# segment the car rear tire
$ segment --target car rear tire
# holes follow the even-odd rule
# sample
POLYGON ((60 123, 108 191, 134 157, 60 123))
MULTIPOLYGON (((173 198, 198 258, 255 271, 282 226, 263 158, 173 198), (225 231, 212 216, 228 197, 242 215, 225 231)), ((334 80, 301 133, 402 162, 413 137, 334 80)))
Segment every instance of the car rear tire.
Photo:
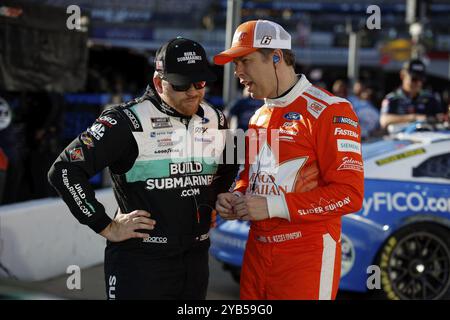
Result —
POLYGON ((377 263, 380 268, 381 274, 381 288, 382 294, 385 298, 395 300, 417 300, 446 299, 450 298, 450 231, 443 227, 433 224, 421 223, 404 227, 389 237, 381 249, 377 259, 377 263))

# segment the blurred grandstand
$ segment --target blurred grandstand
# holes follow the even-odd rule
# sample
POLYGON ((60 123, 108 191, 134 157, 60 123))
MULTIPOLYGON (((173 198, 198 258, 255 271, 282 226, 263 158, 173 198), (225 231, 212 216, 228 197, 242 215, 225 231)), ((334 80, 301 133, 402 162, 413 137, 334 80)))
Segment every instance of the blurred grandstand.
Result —
MULTIPOLYGON (((5 192, 17 194, 3 197, 3 203, 55 195, 52 190, 46 186, 45 173, 51 161, 66 143, 72 139, 93 120, 106 104, 120 102, 139 95, 152 80, 154 51, 165 41, 179 35, 199 41, 204 45, 210 58, 225 47, 227 0, 138 0, 134 1, 100 0, 25 0, 21 1, 5 0, 0 8, 0 40, 4 45, 0 52, 4 57, 0 65, 0 96, 8 102, 13 117, 9 127, 0 131, 0 146, 10 159, 9 163, 14 169, 5 192), (74 3, 81 8, 83 27, 79 32, 70 32, 65 28, 66 8, 74 3), (13 23, 11 17, 22 12, 27 24, 13 23), (21 6, 30 10, 17 11, 21 6)), ((241 20, 260 19, 271 19, 283 25, 291 32, 296 55, 298 72, 306 74, 314 83, 331 90, 333 82, 339 79, 348 79, 347 70, 349 50, 349 26, 360 35, 359 64, 359 78, 370 91, 371 103, 378 109, 384 95, 399 85, 398 69, 411 55, 412 42, 406 17, 407 3, 423 3, 420 22, 424 25, 420 43, 426 48, 424 58, 428 65, 428 78, 427 85, 443 97, 447 106, 450 71, 450 27, 448 23, 450 3, 444 0, 425 1, 386 0, 376 1, 381 10, 381 28, 373 30, 366 29, 366 21, 370 14, 366 12, 371 0, 290 1, 286 0, 242 0, 241 20)), ((222 84, 221 79, 208 87, 207 99, 219 108, 230 108, 223 105, 222 84)), ((223 68, 215 66, 214 70, 222 80, 223 68)), ((104 182, 100 175, 92 181, 99 186, 104 182)))

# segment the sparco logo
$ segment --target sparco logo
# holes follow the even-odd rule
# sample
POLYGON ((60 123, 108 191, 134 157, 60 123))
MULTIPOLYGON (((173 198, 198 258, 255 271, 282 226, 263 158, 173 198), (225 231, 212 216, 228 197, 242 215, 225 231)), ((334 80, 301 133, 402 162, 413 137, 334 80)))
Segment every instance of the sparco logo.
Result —
POLYGON ((141 127, 139 122, 136 118, 132 112, 127 109, 123 109, 124 112, 128 117, 132 123, 133 126, 135 130, 139 130, 141 127))
POLYGON ((147 237, 149 238, 144 238, 143 241, 145 243, 167 243, 168 241, 167 237, 147 237))

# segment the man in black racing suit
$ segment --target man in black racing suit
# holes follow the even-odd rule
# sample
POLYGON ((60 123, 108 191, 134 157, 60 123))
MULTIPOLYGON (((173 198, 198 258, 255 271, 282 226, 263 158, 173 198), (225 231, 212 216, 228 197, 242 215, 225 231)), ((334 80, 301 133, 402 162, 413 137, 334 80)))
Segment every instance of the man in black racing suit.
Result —
POLYGON ((156 69, 153 81, 157 94, 149 87, 142 98, 105 110, 91 127, 79 135, 61 154, 49 171, 49 181, 56 189, 80 223, 84 224, 108 239, 105 251, 105 271, 106 291, 108 299, 205 299, 209 274, 208 264, 209 232, 216 195, 227 191, 234 180, 238 165, 224 163, 223 158, 226 153, 223 137, 227 124, 223 114, 203 101, 206 81, 213 81, 215 77, 208 68, 205 50, 197 42, 177 37, 158 49, 155 62, 156 69), (113 189, 119 208, 113 220, 107 215, 103 206, 96 198, 88 179, 105 167, 109 167, 113 183, 113 189))

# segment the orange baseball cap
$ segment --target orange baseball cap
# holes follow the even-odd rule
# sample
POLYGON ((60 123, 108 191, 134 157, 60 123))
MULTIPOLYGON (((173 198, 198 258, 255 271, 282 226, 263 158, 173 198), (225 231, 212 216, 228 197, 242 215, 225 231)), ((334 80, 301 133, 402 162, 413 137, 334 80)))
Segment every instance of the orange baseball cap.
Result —
POLYGON ((236 30, 234 34, 231 48, 228 49, 214 56, 214 63, 220 65, 230 62, 237 57, 241 57, 256 51, 261 48, 284 49, 291 49, 291 37, 287 31, 280 25, 274 22, 266 20, 253 20, 241 24, 236 30))

